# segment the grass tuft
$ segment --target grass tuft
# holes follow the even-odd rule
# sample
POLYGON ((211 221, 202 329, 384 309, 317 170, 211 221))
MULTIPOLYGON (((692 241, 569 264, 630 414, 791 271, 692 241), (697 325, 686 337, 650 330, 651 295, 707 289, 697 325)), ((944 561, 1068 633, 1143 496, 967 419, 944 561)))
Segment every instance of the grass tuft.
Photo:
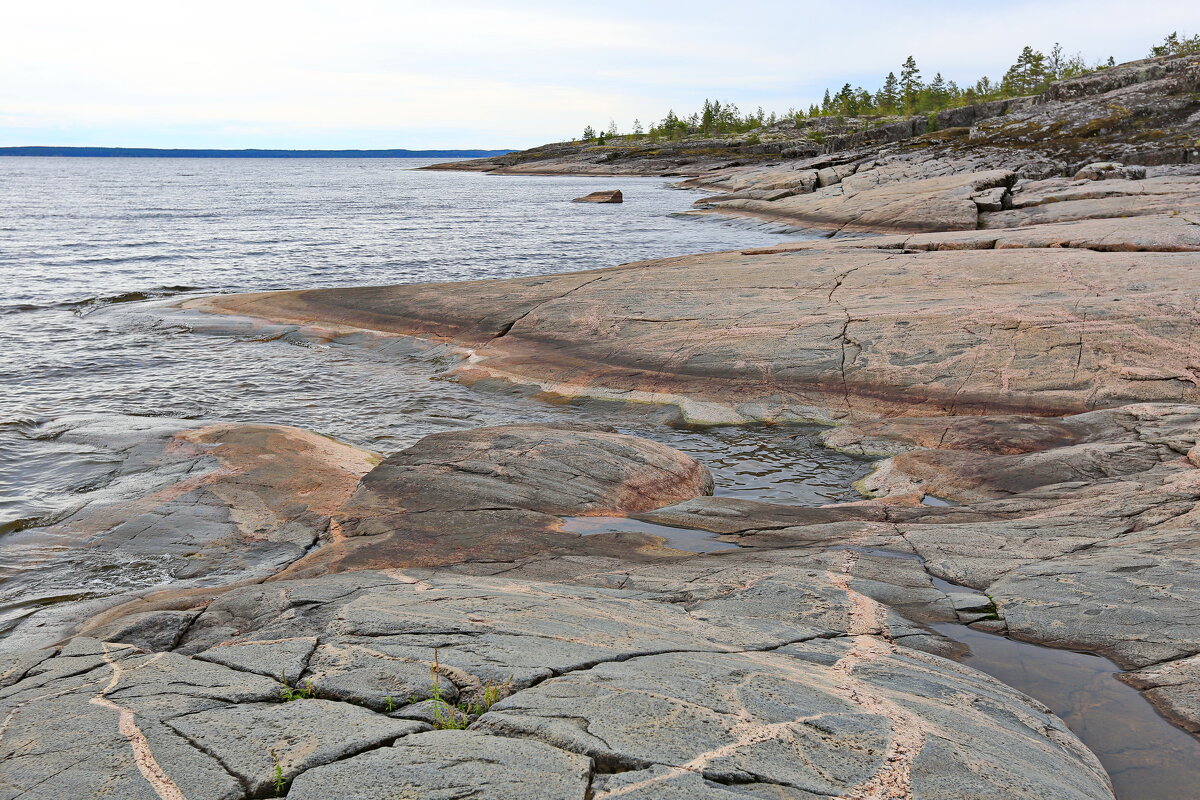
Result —
POLYGON ((298 685, 293 685, 288 682, 285 676, 281 673, 280 682, 283 684, 280 689, 280 697, 283 702, 289 702, 304 699, 313 699, 316 695, 316 690, 311 680, 307 680, 298 685))

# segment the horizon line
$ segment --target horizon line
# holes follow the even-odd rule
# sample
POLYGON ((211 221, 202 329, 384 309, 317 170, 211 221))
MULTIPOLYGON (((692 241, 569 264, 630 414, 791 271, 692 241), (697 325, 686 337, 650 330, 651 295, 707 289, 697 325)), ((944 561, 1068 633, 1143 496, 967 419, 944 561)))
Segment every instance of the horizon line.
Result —
POLYGON ((185 158, 226 157, 254 158, 357 157, 454 157, 458 155, 472 157, 500 155, 517 151, 509 148, 426 148, 422 149, 400 148, 254 148, 150 147, 73 146, 44 145, 22 145, 18 146, 0 146, 0 156, 23 157, 167 157, 185 158))

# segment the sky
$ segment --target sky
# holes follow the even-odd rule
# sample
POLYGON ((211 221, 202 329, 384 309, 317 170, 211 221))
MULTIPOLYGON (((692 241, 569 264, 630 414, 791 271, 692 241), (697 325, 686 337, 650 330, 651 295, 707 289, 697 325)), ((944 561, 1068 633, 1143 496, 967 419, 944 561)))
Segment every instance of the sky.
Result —
POLYGON ((1081 52, 1089 62, 1113 56, 1120 62, 1140 58, 1169 31, 1200 32, 1197 0, 1008 0, 1004 2, 809 2, 805 0, 507 0, 503 2, 406 0, 262 0, 174 2, 131 0, 46 0, 8 5, 0 16, 0 146, 29 145, 239 148, 522 148, 578 136, 586 124, 604 129, 613 119, 622 130, 662 117, 668 109, 690 114, 708 97, 736 103, 744 110, 804 108, 847 82, 873 89, 911 53, 927 78, 937 72, 966 86, 984 74, 998 78, 1026 44, 1046 51, 1059 41, 1068 53, 1081 52))

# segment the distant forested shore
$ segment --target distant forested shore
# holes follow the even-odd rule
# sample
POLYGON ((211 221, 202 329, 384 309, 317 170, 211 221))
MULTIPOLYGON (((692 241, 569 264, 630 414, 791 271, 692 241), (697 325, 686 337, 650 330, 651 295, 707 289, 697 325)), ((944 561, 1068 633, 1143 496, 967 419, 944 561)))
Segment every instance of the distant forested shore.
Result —
POLYGON ((513 150, 415 150, 397 149, 375 150, 295 150, 273 149, 170 149, 148 148, 26 146, 0 147, 0 156, 85 157, 135 157, 186 158, 453 158, 458 157, 473 158, 503 155, 513 150))

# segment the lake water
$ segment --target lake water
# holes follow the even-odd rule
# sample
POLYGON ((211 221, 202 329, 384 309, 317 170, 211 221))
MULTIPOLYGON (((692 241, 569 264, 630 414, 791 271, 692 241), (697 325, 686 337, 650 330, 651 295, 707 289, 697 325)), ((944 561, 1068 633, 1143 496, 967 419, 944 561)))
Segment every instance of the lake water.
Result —
MULTIPOLYGON (((579 413, 506 394, 473 391, 437 376, 446 365, 415 358, 406 364, 353 348, 206 335, 161 317, 143 297, 295 288, 496 278, 574 271, 655 257, 768 244, 780 240, 777 230, 736 222, 676 217, 697 197, 655 178, 497 177, 475 173, 419 171, 425 160, 240 160, 0 158, 0 380, 6 388, 0 404, 0 531, 46 519, 78 488, 98 481, 95 461, 39 438, 46 425, 63 414, 90 412, 293 424, 376 450, 392 452, 438 430, 520 421, 563 421, 579 413), (627 201, 621 205, 572 204, 570 199, 603 188, 621 188, 627 201)), ((703 432, 678 430, 618 415, 611 422, 671 443, 709 462, 723 492, 811 504, 842 497, 863 464, 770 429, 703 432)))

